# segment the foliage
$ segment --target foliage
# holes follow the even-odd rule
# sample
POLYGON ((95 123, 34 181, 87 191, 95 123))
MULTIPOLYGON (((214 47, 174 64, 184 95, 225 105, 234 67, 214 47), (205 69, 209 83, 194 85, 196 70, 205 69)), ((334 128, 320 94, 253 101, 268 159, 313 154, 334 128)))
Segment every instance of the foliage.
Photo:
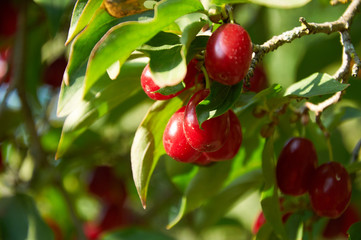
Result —
MULTIPOLYGON (((308 196, 287 196, 279 191, 275 174, 277 159, 286 141, 295 136, 304 137, 312 141, 317 152, 319 165, 329 161, 339 161, 349 171, 352 181, 352 203, 361 212, 361 197, 359 153, 361 134, 357 130, 360 124, 361 102, 359 95, 361 75, 351 76, 352 67, 361 67, 358 62, 361 48, 361 14, 354 15, 349 29, 342 29, 350 38, 350 42, 342 35, 341 44, 336 30, 328 35, 316 25, 314 35, 305 34, 294 40, 301 17, 313 22, 330 22, 343 16, 347 7, 360 1, 332 6, 327 0, 201 0, 126 1, 113 10, 120 11, 133 4, 140 8, 119 18, 112 16, 102 0, 53 1, 49 0, 6 0, 16 8, 18 23, 15 36, 0 36, 0 100, 0 239, 251 239, 319 239, 329 218, 317 216, 312 210, 308 196), (232 109, 240 120, 243 132, 243 145, 232 160, 215 162, 206 166, 178 162, 167 156, 162 143, 164 129, 173 113, 186 104, 195 91, 205 87, 210 89, 210 95, 196 107, 199 124, 223 114, 232 109), (230 20, 242 25, 250 35, 254 52, 251 67, 244 81, 232 86, 223 85, 208 78, 207 71, 203 66, 204 52, 209 37, 216 28, 230 20), (194 58, 198 60, 198 69, 206 79, 171 100, 153 101, 143 93, 140 83, 140 77, 147 62, 161 94, 169 95, 183 88, 182 81, 187 73, 187 64, 194 58), (61 86, 53 87, 44 78, 44 71, 58 58, 65 56, 68 61, 61 86), (253 72, 256 63, 265 69, 269 87, 257 93, 245 91, 244 86, 253 72), (107 182, 98 181, 99 189, 109 188, 110 193, 105 197, 90 190, 92 178, 99 166, 109 166, 114 176, 107 182), (252 223, 261 210, 267 221, 254 236, 252 232, 252 223), (287 36, 292 40, 280 43, 270 41, 287 36), (287 221, 282 220, 285 213, 291 213, 287 221), (116 203, 108 201, 116 196, 116 203), (5 58, 7 50, 11 57, 5 58)), ((350 239, 360 239, 359 222, 349 228, 350 239)), ((301 26, 305 32, 309 23, 303 20, 301 26)))

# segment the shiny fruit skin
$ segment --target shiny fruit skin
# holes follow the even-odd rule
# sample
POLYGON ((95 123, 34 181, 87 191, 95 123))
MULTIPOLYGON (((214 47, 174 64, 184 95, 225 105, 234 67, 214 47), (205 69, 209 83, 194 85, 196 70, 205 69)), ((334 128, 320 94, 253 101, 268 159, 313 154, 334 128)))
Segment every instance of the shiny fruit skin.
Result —
POLYGON ((263 68, 259 65, 258 64, 254 70, 254 73, 252 77, 249 80, 249 86, 245 86, 247 85, 244 83, 243 84, 243 88, 245 91, 249 91, 257 93, 267 88, 268 86, 268 81, 265 73, 263 68))
POLYGON ((185 107, 183 107, 173 114, 168 123, 163 134, 163 143, 166 153, 171 157, 176 160, 180 162, 187 162, 185 163, 193 162, 199 158, 202 153, 192 148, 187 141, 183 129, 185 107))
POLYGON ((308 191, 309 186, 311 177, 316 168, 317 164, 317 154, 311 141, 307 139, 298 137, 290 139, 283 148, 278 159, 276 170, 276 176, 278 185, 281 191, 285 194, 296 196, 302 195, 308 191))
POLYGON ((233 85, 241 82, 246 75, 251 62, 252 54, 252 45, 251 40, 246 30, 238 24, 234 24, 228 23, 221 26, 212 34, 207 43, 205 53, 205 67, 209 75, 209 77, 216 81, 226 85, 233 85))
POLYGON ((340 216, 345 210, 350 203, 351 193, 351 181, 348 173, 344 167, 340 163, 336 162, 329 162, 319 166, 313 174, 312 179, 309 190, 310 199, 311 203, 313 209, 316 214, 323 217, 336 218, 340 216))
POLYGON ((205 121, 202 125, 202 129, 200 128, 197 117, 196 112, 196 106, 209 95, 209 89, 204 89, 200 90, 193 95, 186 106, 184 118, 184 132, 188 143, 192 147, 198 151, 203 152, 211 152, 219 150, 224 144, 229 134, 230 126, 229 116, 228 111, 224 114, 214 118, 205 121))
POLYGON ((231 110, 228 111, 229 114, 230 124, 230 132, 227 139, 222 147, 218 150, 214 152, 212 152, 204 153, 213 161, 217 161, 228 160, 234 158, 236 154, 237 154, 242 143, 242 130, 240 122, 238 118, 235 113, 231 110))
POLYGON ((203 152, 193 163, 194 164, 202 166, 207 166, 211 164, 212 164, 212 162, 210 158, 203 152))
POLYGON ((150 98, 154 100, 167 100, 177 96, 185 90, 190 88, 194 85, 200 74, 196 67, 197 63, 197 60, 193 59, 194 60, 191 60, 187 67, 187 73, 183 81, 185 85, 185 88, 178 92, 173 94, 168 95, 164 95, 160 93, 155 92, 161 88, 154 82, 154 81, 149 68, 149 64, 147 64, 142 73, 141 78, 141 85, 144 91, 148 96, 150 98))

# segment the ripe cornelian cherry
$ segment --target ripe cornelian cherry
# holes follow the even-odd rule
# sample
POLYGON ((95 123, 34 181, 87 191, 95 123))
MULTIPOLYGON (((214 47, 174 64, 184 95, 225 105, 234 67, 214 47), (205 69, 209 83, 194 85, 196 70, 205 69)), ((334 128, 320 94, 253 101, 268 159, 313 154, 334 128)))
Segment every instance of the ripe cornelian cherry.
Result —
POLYGON ((203 153, 207 156, 213 161, 218 161, 231 159, 237 154, 242 143, 242 130, 240 122, 238 118, 235 113, 231 110, 228 111, 229 114, 230 124, 230 132, 227 139, 226 140, 224 145, 218 150, 214 152, 203 153))
POLYGON ((276 170, 276 175, 278 186, 282 193, 295 196, 301 195, 307 192, 309 187, 311 177, 316 168, 317 164, 317 155, 313 145, 311 141, 307 139, 298 137, 296 138, 291 138, 286 144, 283 148, 278 159, 276 170))
POLYGON ((156 100, 167 100, 179 95, 181 93, 185 90, 191 88, 195 83, 198 79, 202 77, 199 71, 196 67, 196 66, 198 62, 195 58, 189 62, 189 63, 187 67, 187 73, 183 81, 185 85, 185 88, 178 92, 173 94, 168 95, 164 95, 156 92, 161 88, 155 83, 150 71, 149 64, 147 64, 142 73, 141 78, 141 85, 144 91, 151 99, 156 100))
POLYGON ((345 210, 350 203, 351 193, 351 181, 348 173, 344 167, 340 163, 336 162, 329 162, 319 166, 315 171, 312 177, 309 190, 310 199, 312 207, 316 214, 320 216, 332 218, 336 218, 340 216, 345 210))
POLYGON ((350 204, 349 206, 341 216, 335 219, 330 219, 327 223, 325 227, 322 236, 328 239, 347 239, 347 232, 351 225, 357 222, 361 221, 361 218, 355 205, 350 204))
POLYGON ((202 123, 202 130, 199 125, 198 120, 196 113, 196 106, 209 95, 209 89, 204 89, 200 90, 193 95, 186 106, 184 118, 184 131, 187 141, 190 145, 192 147, 198 151, 203 152, 213 152, 218 150, 224 145, 229 134, 230 128, 230 124, 228 111, 224 114, 214 118, 207 120, 202 123))
POLYGON ((249 91, 257 93, 263 90, 268 87, 268 82, 267 77, 262 66, 258 64, 254 70, 254 73, 252 77, 249 80, 249 86, 246 86, 245 81, 243 84, 243 88, 245 91, 249 91))
POLYGON ((186 139, 183 129, 184 119, 185 107, 182 107, 177 111, 173 114, 168 123, 163 134, 163 144, 166 152, 169 156, 178 161, 182 162, 186 162, 188 163, 193 162, 199 158, 202 153, 196 150, 190 146, 186 139))
POLYGON ((54 88, 57 88, 61 86, 65 69, 66 69, 67 63, 67 58, 66 60, 65 56, 61 56, 54 61, 45 69, 44 76, 44 82, 54 88))
POLYGON ((205 66, 210 78, 225 85, 233 85, 241 82, 247 73, 251 62, 252 54, 252 45, 251 40, 246 30, 238 24, 234 24, 228 23, 221 26, 212 34, 207 43, 205 53, 205 66))

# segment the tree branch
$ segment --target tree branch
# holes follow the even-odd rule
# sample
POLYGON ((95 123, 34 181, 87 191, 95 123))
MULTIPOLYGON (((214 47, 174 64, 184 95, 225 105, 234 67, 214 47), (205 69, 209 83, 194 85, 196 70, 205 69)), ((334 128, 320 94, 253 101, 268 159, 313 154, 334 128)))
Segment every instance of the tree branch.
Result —
MULTIPOLYGON (((320 33, 324 33, 329 34, 337 32, 343 32, 348 31, 350 27, 354 17, 359 10, 361 4, 361 0, 353 0, 347 8, 340 18, 335 21, 331 22, 319 23, 308 23, 305 18, 301 17, 299 21, 300 21, 302 26, 296 27, 277 36, 272 37, 271 39, 260 45, 256 44, 253 44, 253 54, 251 64, 248 72, 244 80, 247 86, 249 84, 249 80, 253 75, 254 70, 257 64, 261 61, 265 54, 275 50, 286 43, 290 43, 296 39, 304 36, 309 35, 320 33)), ((357 66, 360 68, 361 64, 355 61, 357 66)))

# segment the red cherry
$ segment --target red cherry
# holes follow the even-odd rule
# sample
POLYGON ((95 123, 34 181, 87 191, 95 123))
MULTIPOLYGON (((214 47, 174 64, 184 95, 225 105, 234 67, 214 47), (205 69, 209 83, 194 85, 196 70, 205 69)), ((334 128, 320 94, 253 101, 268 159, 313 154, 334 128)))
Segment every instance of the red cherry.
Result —
POLYGON ((212 162, 210 158, 204 153, 203 153, 192 163, 202 166, 206 166, 211 164, 212 162))
POLYGON ((323 232, 323 237, 328 238, 335 238, 340 237, 342 236, 347 237, 347 232, 351 225, 361 220, 361 219, 356 207, 353 205, 349 205, 349 206, 341 216, 335 219, 330 219, 325 227, 324 231, 323 232))
POLYGON ((235 156, 238 152, 242 142, 242 130, 240 122, 238 118, 235 113, 231 110, 227 113, 229 113, 230 125, 230 132, 227 139, 222 147, 218 150, 214 152, 209 152, 204 154, 207 156, 213 161, 227 160, 230 159, 234 158, 235 156))
POLYGON ((185 107, 183 107, 173 114, 168 123, 165 129, 163 136, 163 144, 166 152, 169 156, 178 161, 183 162, 193 162, 199 158, 203 154, 192 148, 187 141, 183 129, 184 119, 185 107))
POLYGON ((141 78, 141 85, 144 91, 151 99, 156 100, 167 100, 179 95, 181 93, 185 90, 190 88, 194 85, 197 80, 201 75, 196 67, 197 65, 197 60, 193 59, 194 60, 191 60, 187 67, 187 73, 183 81, 185 85, 185 88, 178 92, 173 94, 168 95, 164 95, 160 93, 155 92, 161 88, 154 82, 154 81, 149 68, 149 64, 147 64, 142 73, 141 78))
POLYGON ((249 79, 249 84, 248 88, 244 82, 243 84, 243 88, 244 90, 253 92, 257 93, 263 90, 268 87, 268 81, 265 73, 263 67, 262 67, 259 65, 257 65, 254 71, 254 72, 253 76, 249 79))
POLYGON ((187 105, 185 110, 184 125, 184 132, 187 140, 190 145, 195 149, 201 152, 211 152, 219 150, 225 143, 227 138, 229 134, 230 126, 229 120, 229 116, 228 112, 222 115, 205 121, 202 125, 202 129, 200 128, 197 117, 196 112, 196 106, 203 100, 207 97, 209 93, 209 89, 205 89, 199 91, 195 93, 189 101, 187 105))
POLYGON ((103 232, 123 227, 130 224, 131 222, 132 214, 128 209, 123 206, 115 205, 116 204, 112 204, 108 206, 106 206, 106 207, 101 218, 101 220, 99 226, 101 230, 101 232, 103 232))
POLYGON ((266 223, 266 220, 264 215, 262 211, 261 211, 257 217, 253 224, 252 231, 253 234, 256 235, 261 227, 266 223))
POLYGON ((214 79, 214 80, 226 85, 233 85, 243 80, 248 71, 251 62, 252 54, 252 44, 247 31, 237 24, 228 23, 221 26, 212 34, 207 43, 205 53, 205 66, 210 78, 214 79))
POLYGON ((309 192, 311 204, 313 209, 317 215, 332 218, 336 218, 340 216, 345 210, 350 202, 351 194, 351 181, 348 173, 344 167, 340 163, 336 162, 329 162, 319 166, 314 173, 310 185, 309 192))
POLYGON ((126 188, 122 180, 118 178, 114 173, 111 167, 107 166, 98 166, 94 171, 91 177, 88 188, 91 193, 97 196, 103 200, 107 203, 112 204, 122 205, 125 201, 126 195, 126 188))
POLYGON ((67 61, 65 57, 63 56, 57 59, 53 62, 45 69, 44 76, 44 82, 54 88, 60 87, 62 82, 63 76, 65 70, 67 65, 67 61))
POLYGON ((7 1, 1 1, 0 6, 1 11, 0 18, 0 38, 3 37, 10 37, 14 35, 16 31, 17 27, 17 15, 18 13, 14 6, 11 3, 7 1))
POLYGON ((83 229, 84 233, 88 240, 98 240, 102 232, 100 228, 96 223, 88 222, 83 225, 83 229))
POLYGON ((285 194, 296 196, 301 195, 307 192, 310 182, 311 177, 317 165, 317 155, 312 142, 307 139, 303 138, 291 138, 286 144, 283 148, 277 162, 276 171, 276 176, 278 185, 281 191, 285 194))

